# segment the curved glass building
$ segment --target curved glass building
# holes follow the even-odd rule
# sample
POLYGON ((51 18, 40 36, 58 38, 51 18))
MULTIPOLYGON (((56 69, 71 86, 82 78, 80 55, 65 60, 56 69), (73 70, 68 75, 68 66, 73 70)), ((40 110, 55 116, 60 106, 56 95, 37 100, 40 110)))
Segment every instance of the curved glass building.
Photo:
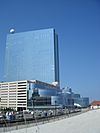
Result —
MULTIPOLYGON (((59 92, 61 92, 61 91, 58 86, 53 86, 55 85, 45 83, 40 81, 34 80, 36 81, 29 81, 28 83, 27 94, 28 108, 32 108, 32 106, 50 106, 55 105, 55 100, 58 104, 58 99, 59 95, 58 97, 59 92)), ((61 99, 60 100, 61 102, 61 99)))

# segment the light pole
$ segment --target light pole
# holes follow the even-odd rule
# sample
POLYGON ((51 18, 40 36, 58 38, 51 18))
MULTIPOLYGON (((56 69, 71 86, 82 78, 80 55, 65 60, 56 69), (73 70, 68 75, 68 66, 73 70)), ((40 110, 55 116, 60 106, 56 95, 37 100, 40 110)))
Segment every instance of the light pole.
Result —
POLYGON ((33 114, 34 116, 35 109, 35 107, 34 109, 36 99, 32 98, 32 108, 33 114))
POLYGON ((56 115, 56 105, 57 101, 55 99, 55 117, 56 115))
POLYGON ((34 107, 36 104, 35 105, 36 99, 32 98, 32 102, 33 112, 34 119, 36 123, 37 128, 36 131, 38 133, 39 133, 40 128, 39 127, 38 122, 37 124, 37 119, 35 115, 35 108, 34 107))

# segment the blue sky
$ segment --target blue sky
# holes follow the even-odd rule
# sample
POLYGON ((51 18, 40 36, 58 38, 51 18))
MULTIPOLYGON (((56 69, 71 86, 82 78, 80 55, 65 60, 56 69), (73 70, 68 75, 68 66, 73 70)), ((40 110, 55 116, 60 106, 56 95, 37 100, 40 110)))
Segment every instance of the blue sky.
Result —
POLYGON ((94 99, 100 100, 100 1, 98 0, 0 0, 0 81, 4 80, 3 79, 3 73, 4 67, 3 69, 4 61, 4 55, 6 40, 6 36, 9 31, 10 28, 14 27, 16 30, 16 32, 21 32, 31 30, 47 28, 51 28, 51 27, 55 28, 57 33, 58 33, 59 39, 60 66, 60 75, 61 85, 62 87, 67 86, 71 87, 72 88, 74 92, 79 93, 83 96, 89 96, 91 100, 96 100, 94 99))

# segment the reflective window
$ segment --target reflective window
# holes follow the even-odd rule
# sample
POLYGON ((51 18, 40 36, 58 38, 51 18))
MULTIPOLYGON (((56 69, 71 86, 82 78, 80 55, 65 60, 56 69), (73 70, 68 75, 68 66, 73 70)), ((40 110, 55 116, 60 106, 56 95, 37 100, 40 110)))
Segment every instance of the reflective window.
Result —
POLYGON ((5 81, 27 80, 33 80, 35 79, 49 83, 51 83, 55 81, 59 81, 59 65, 58 50, 58 46, 57 37, 53 29, 46 29, 42 30, 32 31, 19 33, 9 34, 7 37, 6 49, 5 68, 5 81))

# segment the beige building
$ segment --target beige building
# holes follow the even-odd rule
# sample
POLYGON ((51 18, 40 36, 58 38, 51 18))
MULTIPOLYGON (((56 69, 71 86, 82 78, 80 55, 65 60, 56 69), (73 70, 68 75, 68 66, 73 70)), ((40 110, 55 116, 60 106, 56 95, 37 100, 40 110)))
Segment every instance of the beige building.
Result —
POLYGON ((28 83, 27 85, 27 80, 23 81, 19 81, 11 82, 6 82, 0 83, 0 108, 7 108, 5 107, 10 108, 8 107, 15 109, 16 111, 18 107, 22 107, 26 109, 27 107, 27 87, 28 83))

